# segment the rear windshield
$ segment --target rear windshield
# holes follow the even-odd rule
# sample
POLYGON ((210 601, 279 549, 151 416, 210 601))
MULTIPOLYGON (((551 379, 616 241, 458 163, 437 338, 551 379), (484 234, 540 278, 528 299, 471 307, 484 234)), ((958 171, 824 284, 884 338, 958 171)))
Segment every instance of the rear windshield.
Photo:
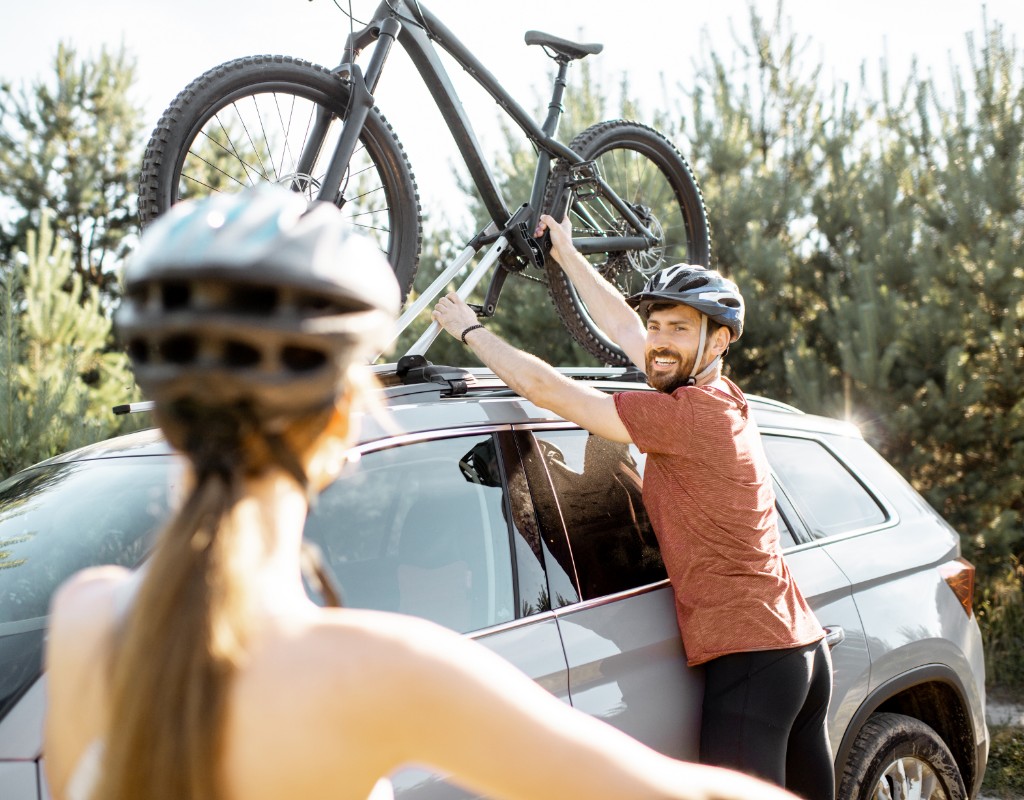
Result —
POLYGON ((142 560, 155 532, 168 515, 168 499, 171 494, 170 480, 179 473, 174 460, 166 457, 129 457, 59 464, 31 469, 0 483, 0 719, 40 673, 45 621, 52 592, 69 576, 86 567, 103 563, 134 567, 142 560))

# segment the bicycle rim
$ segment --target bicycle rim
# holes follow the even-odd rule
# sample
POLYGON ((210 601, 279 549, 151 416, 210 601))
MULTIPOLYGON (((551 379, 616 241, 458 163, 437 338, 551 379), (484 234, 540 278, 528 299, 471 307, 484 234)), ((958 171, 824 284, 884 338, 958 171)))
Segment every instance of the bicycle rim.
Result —
MULTIPOLYGON (((188 141, 174 178, 172 202, 222 191, 233 192, 262 183, 277 183, 301 192, 311 201, 317 197, 328 162, 340 135, 344 108, 307 90, 299 94, 300 87, 284 85, 245 88, 226 98, 197 127, 188 141), (310 143, 318 112, 321 107, 331 108, 331 122, 311 164, 300 169, 300 157, 310 143)), ((378 159, 362 140, 354 154, 335 201, 353 226, 374 238, 385 253, 390 253, 393 226, 392 198, 378 159)))
MULTIPOLYGON (((604 183, 620 198, 656 240, 648 249, 614 249, 614 237, 636 237, 639 233, 602 187, 592 181, 579 185, 568 212, 575 239, 596 239, 598 252, 587 254, 588 261, 626 298, 642 290, 649 278, 660 270, 677 263, 709 264, 710 238, 702 195, 690 168, 673 144, 657 131, 639 123, 619 120, 596 124, 577 136, 570 146, 585 161, 594 161, 604 183), (601 239, 608 237, 609 249, 603 250, 601 239)), ((595 323, 577 291, 556 263, 547 267, 550 291, 556 310, 574 339, 585 349, 606 364, 628 365, 629 358, 595 323)), ((545 206, 552 208, 569 174, 564 165, 549 185, 545 206)))

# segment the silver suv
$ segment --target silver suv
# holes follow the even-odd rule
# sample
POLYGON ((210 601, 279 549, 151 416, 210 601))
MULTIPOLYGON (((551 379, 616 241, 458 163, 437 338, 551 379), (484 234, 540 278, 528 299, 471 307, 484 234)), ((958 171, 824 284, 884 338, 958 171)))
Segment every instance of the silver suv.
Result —
MULTIPOLYGON (((687 668, 675 618, 672 592, 640 496, 645 457, 634 448, 599 438, 521 399, 487 372, 431 367, 398 372, 393 367, 380 369, 394 427, 366 420, 352 470, 322 495, 306 531, 322 550, 348 605, 420 615, 463 632, 498 652, 560 698, 672 756, 693 760, 697 755, 703 675, 700 668, 687 668)), ((829 722, 840 797, 973 798, 980 787, 988 751, 980 632, 972 612, 973 568, 959 557, 959 537, 865 441, 853 425, 808 414, 770 400, 750 397, 774 474, 786 560, 829 635, 836 675, 829 722)), ((37 465, 0 484, 0 786, 4 800, 36 800, 47 795, 41 771, 44 682, 41 657, 49 595, 65 577, 89 564, 139 564, 179 479, 180 463, 154 431, 114 439, 37 465)), ((409 769, 392 777, 401 798, 460 798, 467 794, 425 772, 409 769)), ((647 388, 622 369, 565 371, 607 392, 647 388)))

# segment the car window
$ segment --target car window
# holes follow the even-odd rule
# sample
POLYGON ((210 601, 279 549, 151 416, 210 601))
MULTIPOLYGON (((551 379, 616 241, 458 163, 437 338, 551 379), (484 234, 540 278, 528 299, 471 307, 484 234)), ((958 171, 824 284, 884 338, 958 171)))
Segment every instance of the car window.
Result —
POLYGON ((816 440, 765 434, 763 441, 771 465, 786 489, 786 493, 800 515, 812 537, 822 538, 861 529, 882 523, 887 519, 886 513, 870 493, 833 453, 816 440))
POLYGON ((306 525, 306 537, 319 545, 342 590, 343 602, 350 606, 399 612, 426 618, 461 632, 470 632, 516 618, 509 525, 493 436, 450 438, 397 446, 365 454, 351 471, 322 493, 306 525))
POLYGON ((569 537, 571 564, 567 566, 575 571, 582 599, 591 599, 660 581, 666 577, 659 548, 642 501, 642 456, 634 446, 614 442, 581 430, 535 431, 536 446, 528 457, 533 463, 527 473, 538 477, 541 465, 555 491, 555 503, 538 502, 538 513, 548 539, 552 529, 563 525, 569 537))
POLYGON ((108 459, 58 464, 31 469, 0 483, 0 718, 40 672, 45 619, 53 593, 62 582, 81 569, 103 563, 135 567, 147 553, 154 534, 168 514, 168 497, 173 493, 172 482, 180 470, 170 459, 145 457, 108 459))

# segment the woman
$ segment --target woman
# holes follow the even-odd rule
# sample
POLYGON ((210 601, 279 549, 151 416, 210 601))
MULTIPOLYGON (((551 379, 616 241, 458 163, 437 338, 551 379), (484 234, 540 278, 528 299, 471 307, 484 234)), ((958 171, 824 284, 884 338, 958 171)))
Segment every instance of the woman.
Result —
POLYGON ((47 657, 50 705, 46 733, 46 769, 55 798, 121 800, 260 800, 379 797, 391 791, 382 777, 409 762, 429 765, 476 792, 511 798, 789 797, 736 774, 671 761, 606 725, 569 708, 482 646, 426 621, 378 612, 319 607, 308 599, 302 582, 301 539, 310 497, 339 475, 367 381, 362 364, 386 343, 399 305, 398 287, 380 253, 365 241, 346 236, 340 213, 329 204, 307 209, 304 199, 280 188, 178 204, 147 231, 127 270, 124 302, 116 317, 142 389, 155 403, 156 418, 171 444, 186 455, 192 475, 187 496, 142 571, 97 567, 70 579, 54 599, 47 657))

